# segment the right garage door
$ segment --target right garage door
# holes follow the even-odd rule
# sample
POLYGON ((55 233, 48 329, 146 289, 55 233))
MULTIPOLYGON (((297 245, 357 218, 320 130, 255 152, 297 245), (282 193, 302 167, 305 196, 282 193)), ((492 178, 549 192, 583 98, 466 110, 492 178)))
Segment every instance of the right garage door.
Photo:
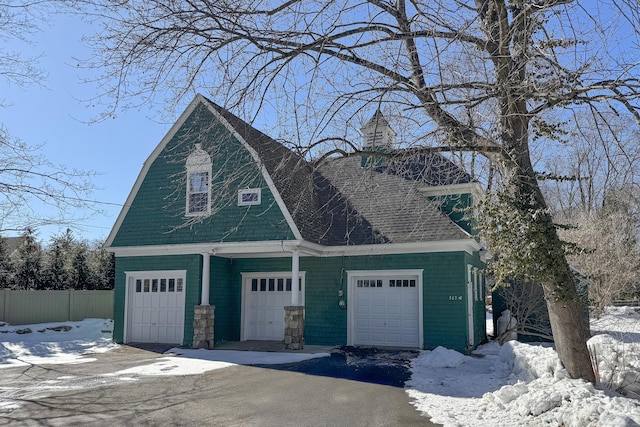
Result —
POLYGON ((354 276, 351 280, 352 304, 351 309, 352 323, 352 345, 362 345, 404 347, 420 347, 420 314, 419 305, 421 292, 419 292, 420 283, 418 275, 385 275, 354 276))

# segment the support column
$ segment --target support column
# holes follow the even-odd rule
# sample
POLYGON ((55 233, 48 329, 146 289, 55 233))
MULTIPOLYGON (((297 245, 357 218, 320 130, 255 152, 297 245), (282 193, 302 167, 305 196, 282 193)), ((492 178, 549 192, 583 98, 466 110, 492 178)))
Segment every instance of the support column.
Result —
POLYGON ((298 250, 293 250, 292 253, 291 306, 285 306, 285 334, 284 338, 285 348, 291 350, 300 350, 304 348, 304 306, 300 305, 299 274, 299 254, 298 250))
POLYGON ((292 250, 292 271, 291 304, 293 306, 299 306, 299 254, 298 250, 292 250))
POLYGON ((192 345, 192 348, 197 348, 214 349, 214 330, 215 306, 205 305, 194 306, 194 318, 193 325, 194 333, 192 345))
POLYGON ((202 268, 201 291, 201 300, 200 305, 205 306, 209 306, 209 299, 210 277, 210 253, 202 253, 202 268))
POLYGON ((210 253, 202 253, 201 298, 200 305, 194 306, 194 318, 193 325, 194 333, 192 345, 193 348, 199 348, 214 349, 214 330, 215 308, 209 304, 210 292, 209 294, 210 284, 210 253))
POLYGON ((300 350, 304 348, 304 306, 285 306, 285 334, 284 338, 285 348, 291 350, 300 350))

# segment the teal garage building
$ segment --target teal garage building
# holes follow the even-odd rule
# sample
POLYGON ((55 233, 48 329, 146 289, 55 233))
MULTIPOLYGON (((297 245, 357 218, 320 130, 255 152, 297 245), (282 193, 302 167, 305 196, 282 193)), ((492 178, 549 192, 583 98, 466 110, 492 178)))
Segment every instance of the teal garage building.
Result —
POLYGON ((211 348, 218 342, 252 340, 283 341, 293 349, 308 345, 386 346, 431 349, 440 346, 467 352, 486 339, 482 247, 473 235, 473 223, 468 218, 479 188, 464 171, 438 153, 423 154, 394 149, 394 131, 379 110, 363 128, 363 154, 308 160, 199 94, 147 159, 105 244, 116 256, 114 339, 119 343, 156 342, 211 348))

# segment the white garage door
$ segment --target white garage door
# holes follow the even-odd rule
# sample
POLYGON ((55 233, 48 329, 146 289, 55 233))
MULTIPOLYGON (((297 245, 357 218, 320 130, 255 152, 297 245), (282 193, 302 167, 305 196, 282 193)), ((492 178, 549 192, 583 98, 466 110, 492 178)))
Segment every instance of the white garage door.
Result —
POLYGON ((361 345, 407 347, 420 347, 420 312, 419 308, 420 294, 419 290, 420 284, 418 276, 397 275, 389 276, 371 275, 352 278, 352 288, 353 295, 351 311, 352 318, 352 345, 361 345))
POLYGON ((185 278, 185 273, 181 271, 172 271, 170 272, 147 272, 130 275, 128 280, 129 286, 128 299, 127 342, 165 343, 182 344, 184 324, 185 278))
MULTIPOLYGON (((243 340, 266 340, 281 341, 284 337, 284 307, 291 305, 291 276, 284 274, 272 274, 266 273, 259 276, 251 275, 245 275, 244 282, 244 329, 243 340)), ((303 275, 301 274, 299 285, 300 303, 304 305, 303 290, 303 275)))

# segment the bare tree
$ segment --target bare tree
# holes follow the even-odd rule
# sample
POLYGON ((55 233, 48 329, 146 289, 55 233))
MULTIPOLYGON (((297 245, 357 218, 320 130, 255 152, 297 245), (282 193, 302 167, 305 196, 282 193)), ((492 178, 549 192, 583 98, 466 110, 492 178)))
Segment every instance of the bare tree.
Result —
POLYGON ((567 126, 566 133, 554 150, 558 155, 554 158, 540 156, 545 169, 558 179, 544 181, 543 189, 549 204, 559 222, 573 222, 572 217, 588 215, 602 208, 606 198, 618 190, 637 191, 640 180, 640 146, 637 142, 640 137, 640 130, 628 116, 620 116, 608 111, 602 118, 584 115, 574 116, 571 127, 567 126))
POLYGON ((590 212, 583 212, 581 217, 577 218, 576 225, 561 232, 562 236, 576 245, 576 250, 568 256, 574 266, 592 282, 589 288, 589 297, 595 313, 598 317, 612 301, 632 294, 634 288, 640 280, 640 267, 637 262, 640 257, 640 248, 638 244, 638 227, 640 223, 638 216, 638 201, 631 191, 611 191, 601 207, 590 212))
POLYGON ((589 302, 597 316, 614 300, 633 293, 634 286, 640 281, 638 234, 640 223, 638 192, 640 181, 640 147, 637 142, 640 135, 637 126, 627 117, 608 112, 595 117, 582 115, 576 118, 555 151, 562 154, 553 160, 548 158, 543 160, 545 167, 558 179, 545 181, 543 188, 555 219, 566 226, 560 231, 560 236, 571 244, 569 258, 572 265, 591 280, 589 288, 589 302))
MULTIPOLYGON (((41 146, 28 144, 11 134, 7 124, 0 122, 0 231, 19 231, 47 224, 64 223, 72 218, 78 219, 77 212, 96 213, 95 204, 87 198, 93 188, 91 180, 93 173, 85 171, 71 170, 61 165, 53 164, 41 154, 41 146), (47 210, 50 206, 54 210, 47 210)), ((39 30, 38 25, 45 22, 47 14, 55 10, 56 2, 51 0, 21 0, 7 2, 0 0, 0 40, 18 40, 29 44, 29 37, 39 30)), ((26 88, 33 85, 41 85, 46 73, 37 66, 38 57, 25 57, 19 52, 0 50, 0 80, 26 88)), ((0 98, 0 107, 10 108, 10 102, 0 98)))
MULTIPOLYGON (((553 338, 549 329, 549 322, 548 311, 544 301, 543 292, 540 286, 533 283, 521 281, 516 281, 508 286, 503 286, 498 289, 504 301, 505 307, 509 311, 508 318, 509 316, 514 320, 505 322, 507 329, 503 332, 496 329, 494 332, 498 341, 502 343, 510 338, 513 332, 528 339, 533 341, 546 340, 552 340, 553 338)), ((494 315, 497 321, 503 313, 495 313, 494 315)))
MULTIPOLYGON (((0 40, 19 40, 25 43, 29 43, 29 37, 38 31, 38 23, 43 23, 43 16, 48 2, 40 0, 27 0, 9 1, 1 0, 0 5, 0 40)), ((38 57, 24 57, 20 52, 0 50, 0 75, 8 82, 24 87, 40 83, 46 74, 37 65, 38 57)))
POLYGON ((104 95, 110 101, 107 115, 140 102, 170 99, 177 102, 189 92, 202 89, 247 119, 272 115, 279 126, 296 130, 287 135, 302 151, 350 150, 347 144, 330 147, 310 143, 331 135, 346 140, 365 112, 387 105, 429 138, 404 139, 404 146, 418 149, 435 145, 479 153, 490 159, 501 184, 486 210, 485 235, 497 255, 496 270, 499 280, 509 275, 532 277, 543 286, 559 357, 571 376, 594 381, 580 316, 580 304, 568 263, 540 187, 531 156, 533 141, 542 146, 561 132, 569 111, 581 109, 596 114, 612 110, 639 119, 637 60, 618 48, 609 55, 603 43, 628 35, 607 27, 621 18, 608 9, 588 8, 572 0, 507 1, 503 0, 438 0, 288 1, 202 0, 179 2, 168 0, 87 0, 84 9, 105 27, 89 40, 97 53, 91 66, 103 69, 104 95))

